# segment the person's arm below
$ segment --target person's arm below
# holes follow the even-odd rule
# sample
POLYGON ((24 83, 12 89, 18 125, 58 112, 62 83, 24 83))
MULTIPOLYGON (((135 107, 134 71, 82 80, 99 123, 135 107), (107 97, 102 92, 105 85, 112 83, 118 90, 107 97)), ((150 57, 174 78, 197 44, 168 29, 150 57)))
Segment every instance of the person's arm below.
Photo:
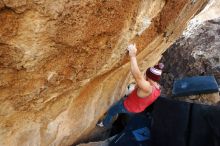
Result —
POLYGON ((130 59, 131 65, 131 72, 138 86, 143 92, 151 94, 150 93, 152 92, 152 88, 149 82, 145 80, 145 79, 141 72, 140 71, 140 70, 137 63, 136 54, 137 50, 135 44, 133 45, 134 44, 130 45, 129 45, 127 49, 129 52, 130 59))

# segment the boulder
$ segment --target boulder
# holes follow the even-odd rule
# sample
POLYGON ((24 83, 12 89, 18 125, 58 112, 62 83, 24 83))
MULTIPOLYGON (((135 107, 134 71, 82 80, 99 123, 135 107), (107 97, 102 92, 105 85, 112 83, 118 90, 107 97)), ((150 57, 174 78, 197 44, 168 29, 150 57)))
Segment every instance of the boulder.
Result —
POLYGON ((161 58, 161 54, 174 42, 184 29, 188 20, 202 9, 208 0, 193 1, 189 0, 151 0, 145 1, 123 0, 76 0, 72 1, 66 0, 0 0, 0 102, 0 145, 5 146, 53 146, 65 146, 78 143, 81 139, 86 139, 94 128, 96 123, 112 104, 116 101, 123 95, 123 91, 130 80, 129 63, 129 58, 126 51, 126 46, 130 43, 136 43, 138 48, 138 61, 142 71, 148 67, 155 64, 161 58))
POLYGON ((174 80, 178 79, 182 79, 184 77, 188 77, 200 75, 213 75, 217 81, 219 86, 220 82, 220 53, 219 49, 220 45, 220 18, 216 18, 216 19, 204 21, 205 22, 197 21, 192 21, 190 24, 191 28, 189 27, 184 33, 181 38, 178 39, 163 55, 162 61, 165 65, 164 69, 164 73, 162 76, 161 84, 163 87, 162 94, 164 95, 171 96, 171 91, 174 80))

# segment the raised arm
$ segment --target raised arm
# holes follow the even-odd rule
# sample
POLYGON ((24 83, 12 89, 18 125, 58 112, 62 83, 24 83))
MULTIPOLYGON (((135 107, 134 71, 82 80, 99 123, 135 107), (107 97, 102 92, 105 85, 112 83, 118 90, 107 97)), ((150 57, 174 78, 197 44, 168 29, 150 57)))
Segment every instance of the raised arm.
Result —
POLYGON ((147 93, 151 93, 152 89, 152 88, 149 82, 147 81, 146 80, 140 71, 140 70, 137 63, 136 54, 137 50, 135 44, 130 44, 132 45, 129 45, 127 49, 129 52, 130 59, 131 65, 131 72, 138 86, 143 92, 147 93))

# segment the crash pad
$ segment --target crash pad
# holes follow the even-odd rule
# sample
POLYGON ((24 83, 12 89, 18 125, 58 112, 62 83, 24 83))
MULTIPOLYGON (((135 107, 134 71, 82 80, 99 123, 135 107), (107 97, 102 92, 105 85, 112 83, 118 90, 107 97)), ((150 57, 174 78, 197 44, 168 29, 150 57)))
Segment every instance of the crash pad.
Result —
POLYGON ((174 81, 173 88, 172 92, 173 96, 186 96, 202 94, 209 93, 218 92, 218 85, 214 77, 215 76, 196 76, 192 77, 188 77, 178 80, 174 81))

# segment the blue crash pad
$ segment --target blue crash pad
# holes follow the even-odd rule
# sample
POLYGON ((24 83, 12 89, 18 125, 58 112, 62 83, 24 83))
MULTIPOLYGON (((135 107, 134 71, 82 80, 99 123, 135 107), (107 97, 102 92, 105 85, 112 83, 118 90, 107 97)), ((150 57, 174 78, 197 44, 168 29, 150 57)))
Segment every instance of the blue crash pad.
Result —
POLYGON ((132 133, 137 141, 144 141, 150 139, 150 131, 148 127, 145 127, 132 131, 132 133))
POLYGON ((184 78, 180 80, 176 80, 174 83, 173 87, 173 91, 172 92, 174 96, 183 96, 196 95, 204 93, 209 93, 218 92, 218 85, 214 77, 215 76, 197 76, 193 77, 190 77, 184 78))
POLYGON ((149 128, 151 124, 151 118, 147 116, 143 113, 139 114, 137 114, 134 116, 132 118, 128 123, 128 124, 123 131, 116 136, 110 143, 109 146, 150 146, 151 141, 150 140, 150 130, 149 128))

